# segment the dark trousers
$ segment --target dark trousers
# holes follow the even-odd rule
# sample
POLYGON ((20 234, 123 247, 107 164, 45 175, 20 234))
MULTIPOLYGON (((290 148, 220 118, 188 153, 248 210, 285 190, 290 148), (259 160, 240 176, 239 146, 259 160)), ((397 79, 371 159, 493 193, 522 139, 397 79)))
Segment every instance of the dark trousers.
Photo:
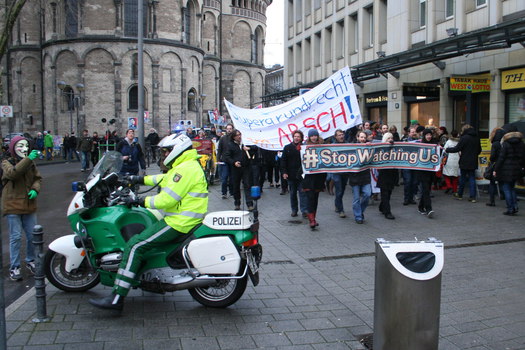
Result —
POLYGON ((308 213, 314 213, 317 211, 318 205, 319 192, 315 190, 307 190, 305 192, 307 200, 307 207, 308 213))
POLYGON ((221 191, 222 195, 227 195, 227 192, 229 188, 230 194, 230 195, 233 194, 232 184, 231 182, 232 178, 231 177, 231 168, 229 164, 223 163, 224 164, 219 164, 219 174, 221 182, 221 191))
POLYGON ((425 212, 431 211, 432 209, 430 193, 431 188, 432 180, 428 179, 430 180, 421 180, 421 189, 422 191, 421 196, 418 207, 420 211, 425 212))
POLYGON ((413 171, 407 169, 403 169, 402 172, 404 187, 404 201, 407 202, 413 201, 415 193, 417 192, 417 184, 416 177, 413 171))
POLYGON ((242 181, 244 189, 245 201, 247 206, 252 206, 253 202, 251 197, 252 175, 249 167, 244 168, 244 167, 239 168, 235 167, 232 167, 232 182, 234 201, 234 206, 240 206, 241 202, 241 195, 240 186, 242 181))
POLYGON ((379 211, 384 214, 388 214, 391 213, 390 199, 393 190, 391 189, 384 188, 380 188, 381 192, 380 191, 381 195, 379 207, 379 211))

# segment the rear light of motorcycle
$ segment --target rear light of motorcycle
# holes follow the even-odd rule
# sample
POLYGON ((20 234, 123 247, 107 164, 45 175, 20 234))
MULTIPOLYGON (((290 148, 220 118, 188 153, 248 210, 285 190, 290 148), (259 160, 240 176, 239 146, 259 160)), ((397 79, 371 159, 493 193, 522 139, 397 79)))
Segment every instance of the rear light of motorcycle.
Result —
POLYGON ((259 223, 258 221, 254 223, 250 226, 250 232, 255 233, 257 233, 259 229, 259 223))
POLYGON ((250 247, 255 245, 258 244, 258 239, 259 238, 255 237, 254 238, 244 242, 241 244, 245 247, 250 247))

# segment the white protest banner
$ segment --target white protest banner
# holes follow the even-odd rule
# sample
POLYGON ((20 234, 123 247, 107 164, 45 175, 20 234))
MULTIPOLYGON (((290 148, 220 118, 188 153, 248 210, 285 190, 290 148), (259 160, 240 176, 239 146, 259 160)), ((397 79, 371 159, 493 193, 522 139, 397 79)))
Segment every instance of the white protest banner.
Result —
POLYGON ((336 129, 344 130, 362 123, 362 120, 349 67, 340 70, 311 90, 283 104, 266 108, 254 109, 247 109, 236 106, 225 100, 224 101, 235 128, 241 131, 243 142, 247 145, 256 145, 263 149, 274 150, 282 150, 284 146, 292 142, 292 135, 294 131, 299 129, 306 135, 309 129, 314 128, 318 130, 321 137, 325 138, 333 135, 336 129))

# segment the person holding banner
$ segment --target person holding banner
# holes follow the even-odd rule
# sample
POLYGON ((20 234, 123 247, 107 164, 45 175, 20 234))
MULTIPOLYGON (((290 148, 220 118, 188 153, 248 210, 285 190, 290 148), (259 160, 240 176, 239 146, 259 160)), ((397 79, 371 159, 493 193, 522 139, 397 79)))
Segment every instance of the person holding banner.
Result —
MULTIPOLYGON (((340 218, 346 218, 346 215, 344 211, 343 202, 343 198, 348 179, 348 173, 341 173, 333 173, 332 176, 335 189, 335 200, 334 198, 335 211, 338 213, 340 218)), ((345 143, 345 133, 340 129, 336 129, 334 137, 334 143, 345 143)))
MULTIPOLYGON (((391 220, 395 219, 391 212, 390 200, 392 192, 395 186, 399 179, 399 173, 398 169, 379 169, 378 172, 378 178, 377 185, 380 189, 381 197, 380 199, 379 210, 386 218, 391 220)), ((383 135, 382 140, 383 143, 390 143, 392 146, 394 143, 394 138, 393 134, 389 132, 385 132, 383 135)))
POLYGON ((302 143, 304 139, 303 131, 297 130, 292 134, 293 141, 284 147, 280 163, 282 176, 284 181, 287 181, 290 196, 291 214, 292 217, 296 217, 298 212, 298 204, 302 213, 303 217, 307 217, 307 201, 305 192, 302 189, 302 164, 300 152, 302 143), (297 198, 299 192, 299 203, 297 198))
MULTIPOLYGON (((432 218, 434 216, 434 212, 432 208, 430 192, 432 183, 436 173, 432 171, 420 170, 415 171, 417 178, 421 184, 421 195, 418 207, 419 214, 425 215, 429 218, 432 218)), ((421 143, 432 143, 436 144, 439 142, 433 138, 433 133, 432 129, 424 129, 422 138, 421 143)))
MULTIPOLYGON (((318 173, 316 174, 308 174, 304 177, 303 184, 303 190, 306 194, 307 202, 307 207, 309 223, 311 229, 313 230, 319 225, 316 221, 316 215, 318 204, 319 192, 323 191, 326 177, 326 173, 318 173)), ((308 132, 308 137, 306 141, 306 145, 315 145, 324 143, 323 139, 319 137, 319 132, 315 129, 310 129, 308 132)))
MULTIPOLYGON (((364 224, 364 212, 368 205, 371 194, 371 178, 369 169, 366 169, 359 172, 354 172, 349 174, 349 184, 352 188, 353 198, 352 206, 355 220, 357 224, 364 224)), ((367 134, 364 130, 357 133, 357 139, 358 143, 367 143, 367 134)))

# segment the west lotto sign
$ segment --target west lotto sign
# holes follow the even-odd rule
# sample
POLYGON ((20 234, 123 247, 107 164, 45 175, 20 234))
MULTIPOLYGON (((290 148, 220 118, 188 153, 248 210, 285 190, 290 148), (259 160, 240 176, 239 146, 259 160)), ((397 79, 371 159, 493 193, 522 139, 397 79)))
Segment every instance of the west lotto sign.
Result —
POLYGON ((12 118, 13 116, 13 108, 12 106, 8 106, 4 105, 5 106, 0 106, 0 117, 8 117, 12 118))

